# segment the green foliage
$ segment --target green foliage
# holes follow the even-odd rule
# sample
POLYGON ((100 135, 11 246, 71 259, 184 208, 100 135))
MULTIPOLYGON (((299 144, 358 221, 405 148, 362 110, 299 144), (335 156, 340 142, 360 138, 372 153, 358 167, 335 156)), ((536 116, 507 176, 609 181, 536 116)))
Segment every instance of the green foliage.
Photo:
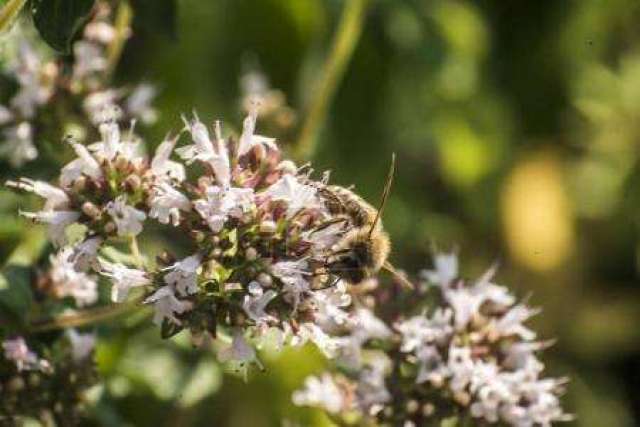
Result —
POLYGON ((66 54, 70 53, 72 43, 77 36, 80 30, 89 18, 95 0, 32 0, 31 7, 31 11, 34 23, 41 36, 53 49, 66 54))
POLYGON ((31 288, 32 276, 32 269, 26 266, 13 265, 9 265, 4 268, 0 274, 0 327, 5 328, 7 332, 26 326, 29 318, 29 314, 33 299, 31 288))
POLYGON ((131 4, 134 9, 134 17, 133 26, 134 32, 139 31, 145 32, 156 35, 160 35, 174 40, 177 36, 177 14, 178 12, 176 0, 131 0, 131 4))

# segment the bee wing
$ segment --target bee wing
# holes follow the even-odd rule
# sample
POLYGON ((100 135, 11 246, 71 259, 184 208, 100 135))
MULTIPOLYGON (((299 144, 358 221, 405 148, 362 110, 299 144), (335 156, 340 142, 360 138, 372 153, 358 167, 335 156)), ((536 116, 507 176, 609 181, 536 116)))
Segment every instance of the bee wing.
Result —
POLYGON ((389 171, 385 185, 383 191, 380 203, 374 220, 372 224, 369 233, 369 237, 372 234, 380 219, 388 198, 392 186, 396 168, 396 158, 395 153, 392 153, 391 163, 389 171))
POLYGON ((382 268, 388 272, 404 287, 409 290, 415 290, 415 285, 410 281, 406 277, 406 275, 396 270, 394 266, 389 262, 385 261, 382 268))

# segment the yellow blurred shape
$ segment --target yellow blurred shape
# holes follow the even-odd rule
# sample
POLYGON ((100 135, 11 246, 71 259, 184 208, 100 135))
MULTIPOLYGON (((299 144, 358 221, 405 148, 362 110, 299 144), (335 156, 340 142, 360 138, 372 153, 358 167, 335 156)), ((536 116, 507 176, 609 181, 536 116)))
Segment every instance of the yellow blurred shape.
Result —
POLYGON ((557 267, 565 261, 570 254, 574 245, 574 233, 572 227, 572 214, 563 179, 561 164, 551 152, 537 155, 518 164, 505 182, 501 195, 501 208, 505 237, 512 257, 518 262, 535 271, 546 271, 557 267))

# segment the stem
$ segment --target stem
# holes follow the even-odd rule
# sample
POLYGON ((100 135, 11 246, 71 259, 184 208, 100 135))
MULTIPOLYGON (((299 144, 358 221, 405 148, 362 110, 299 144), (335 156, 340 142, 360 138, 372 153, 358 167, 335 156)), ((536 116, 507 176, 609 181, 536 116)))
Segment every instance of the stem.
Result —
POLYGON ((132 256, 133 256, 136 267, 141 268, 145 267, 144 266, 144 262, 142 256, 140 252, 138 243, 137 238, 134 234, 130 238, 130 249, 132 256))
POLYGON ((8 30, 24 6, 27 0, 9 0, 6 4, 0 11, 0 33, 8 30))
POLYGON ((361 34, 367 5, 369 0, 344 0, 345 4, 336 33, 333 40, 331 51, 315 87, 314 94, 310 102, 295 150, 295 155, 300 159, 308 159, 313 155, 316 149, 319 130, 325 121, 329 105, 335 94, 338 85, 341 81, 349 61, 352 56, 361 34))
POLYGON ((133 11, 127 0, 124 0, 119 3, 114 23, 115 31, 115 36, 107 48, 107 68, 106 75, 111 76, 117 65, 121 56, 125 44, 130 35, 130 26, 133 16, 133 11))
POLYGON ((103 322, 112 318, 117 317, 139 307, 145 297, 141 296, 126 303, 114 304, 107 306, 84 310, 73 314, 62 316, 56 318, 39 320, 33 322, 29 329, 29 332, 35 333, 80 326, 84 326, 103 322))

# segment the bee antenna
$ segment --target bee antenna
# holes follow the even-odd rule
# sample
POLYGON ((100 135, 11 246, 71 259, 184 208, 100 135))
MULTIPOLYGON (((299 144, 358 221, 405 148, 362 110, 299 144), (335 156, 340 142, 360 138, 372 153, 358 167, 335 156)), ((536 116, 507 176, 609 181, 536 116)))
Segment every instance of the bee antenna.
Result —
POLYGON ((395 153, 392 153, 391 162, 386 182, 383 191, 380 203, 374 220, 371 226, 369 233, 370 238, 380 219, 388 198, 392 186, 396 168, 396 157, 395 153))

